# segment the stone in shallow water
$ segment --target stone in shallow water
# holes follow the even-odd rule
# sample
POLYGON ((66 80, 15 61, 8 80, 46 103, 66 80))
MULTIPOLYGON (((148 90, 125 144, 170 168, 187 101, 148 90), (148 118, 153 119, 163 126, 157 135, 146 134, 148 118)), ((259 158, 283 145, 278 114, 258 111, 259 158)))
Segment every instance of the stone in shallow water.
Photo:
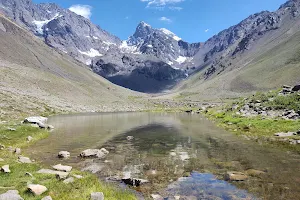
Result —
POLYGON ((66 151, 61 151, 58 153, 58 157, 61 158, 66 158, 70 157, 70 152, 66 151))
POLYGON ((70 172, 72 169, 72 167, 71 166, 67 166, 59 164, 52 167, 55 168, 53 169, 60 171, 66 172, 70 172))
POLYGON ((10 190, 5 193, 1 194, 0 195, 0 200, 22 200, 24 199, 20 196, 18 191, 16 190, 10 190))
POLYGON ((225 180, 228 181, 244 181, 248 179, 248 176, 241 172, 237 172, 233 171, 231 172, 227 172, 225 175, 225 180))
POLYGON ((45 186, 37 184, 29 184, 27 187, 29 192, 33 193, 34 195, 38 196, 42 194, 48 190, 45 186))
POLYGON ((79 155, 82 157, 91 157, 104 158, 108 153, 109 155, 109 151, 108 151, 104 148, 100 149, 101 150, 97 149, 88 149, 84 151, 79 155))
POLYGON ((152 199, 157 200, 164 200, 164 199, 161 195, 157 194, 151 194, 152 199))
POLYGON ((94 192, 90 194, 92 195, 91 196, 90 199, 93 200, 104 200, 104 194, 101 192, 94 192))

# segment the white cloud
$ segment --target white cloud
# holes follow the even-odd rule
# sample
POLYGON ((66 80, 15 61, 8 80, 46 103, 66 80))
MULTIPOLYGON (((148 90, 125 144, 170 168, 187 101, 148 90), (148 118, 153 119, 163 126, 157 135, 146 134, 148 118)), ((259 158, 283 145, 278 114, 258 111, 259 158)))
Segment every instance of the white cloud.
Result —
POLYGON ((163 22, 171 23, 172 21, 172 20, 166 17, 162 17, 158 19, 161 21, 165 21, 163 22))
POLYGON ((92 7, 88 5, 82 5, 76 4, 78 5, 73 5, 68 9, 71 11, 88 19, 90 19, 90 18, 92 14, 91 9, 92 11, 92 7))
POLYGON ((180 3, 186 0, 139 0, 142 2, 148 2, 147 5, 147 7, 153 7, 151 6, 158 7, 167 6, 167 5, 180 3))
POLYGON ((203 31, 208 32, 209 32, 209 29, 207 29, 203 31))

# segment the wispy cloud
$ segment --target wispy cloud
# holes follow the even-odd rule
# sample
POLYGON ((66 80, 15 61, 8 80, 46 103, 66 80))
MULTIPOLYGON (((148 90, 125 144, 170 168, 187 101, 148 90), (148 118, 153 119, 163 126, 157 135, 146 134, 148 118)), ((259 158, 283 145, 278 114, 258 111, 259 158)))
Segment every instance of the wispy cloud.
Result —
POLYGON ((68 9, 71 11, 88 19, 90 19, 90 18, 92 14, 91 9, 92 11, 92 7, 88 5, 82 5, 76 4, 78 5, 73 5, 68 9))
POLYGON ((210 29, 207 29, 203 31, 206 32, 206 33, 210 31, 210 29))
POLYGON ((177 11, 181 11, 183 8, 182 7, 170 6, 169 9, 172 10, 177 11))
POLYGON ((164 22, 171 23, 172 21, 172 20, 168 18, 163 16, 164 17, 159 18, 159 20, 164 22))
POLYGON ((179 7, 170 6, 172 5, 180 3, 186 0, 139 0, 142 2, 147 2, 147 8, 153 8, 160 7, 158 8, 169 6, 169 9, 174 10, 180 10, 183 8, 179 7))

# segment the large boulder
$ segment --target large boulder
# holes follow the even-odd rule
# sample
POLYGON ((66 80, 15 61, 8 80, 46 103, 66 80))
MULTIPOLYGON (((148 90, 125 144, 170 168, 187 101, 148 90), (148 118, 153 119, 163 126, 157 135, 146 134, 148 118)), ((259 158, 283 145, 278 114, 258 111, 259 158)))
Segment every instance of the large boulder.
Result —
POLYGON ((84 151, 80 154, 80 156, 85 158, 86 157, 93 157, 102 158, 106 157, 107 154, 109 154, 109 150, 108 152, 105 148, 101 148, 100 150, 98 149, 88 149, 84 151))
POLYGON ((5 193, 1 194, 0 195, 0 200, 22 200, 24 199, 20 196, 18 191, 16 190, 10 190, 5 193))

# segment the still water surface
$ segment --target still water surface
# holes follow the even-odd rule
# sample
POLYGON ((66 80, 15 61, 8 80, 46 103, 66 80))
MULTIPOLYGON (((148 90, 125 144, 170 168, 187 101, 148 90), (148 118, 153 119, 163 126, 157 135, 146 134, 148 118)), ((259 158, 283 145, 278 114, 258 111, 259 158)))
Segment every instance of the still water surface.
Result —
POLYGON ((48 122, 56 127, 47 139, 40 141, 28 150, 32 157, 48 165, 61 163, 96 173, 102 180, 119 182, 120 178, 128 177, 147 180, 150 182, 134 189, 147 198, 152 194, 159 194, 165 198, 174 199, 174 196, 179 196, 183 199, 289 199, 300 199, 300 156, 291 153, 265 147, 255 142, 247 141, 221 129, 200 115, 149 113, 108 113, 102 114, 63 115, 51 117, 48 122), (245 173, 250 169, 264 171, 264 174, 252 174, 246 181, 236 182, 224 181, 224 174, 229 171, 236 171, 245 173), (110 152, 105 159, 83 159, 78 157, 81 151, 95 148, 105 148, 110 152), (71 158, 67 160, 61 160, 57 159, 57 153, 63 150, 71 152, 71 158), (127 136, 134 136, 133 140, 127 140, 127 136))

